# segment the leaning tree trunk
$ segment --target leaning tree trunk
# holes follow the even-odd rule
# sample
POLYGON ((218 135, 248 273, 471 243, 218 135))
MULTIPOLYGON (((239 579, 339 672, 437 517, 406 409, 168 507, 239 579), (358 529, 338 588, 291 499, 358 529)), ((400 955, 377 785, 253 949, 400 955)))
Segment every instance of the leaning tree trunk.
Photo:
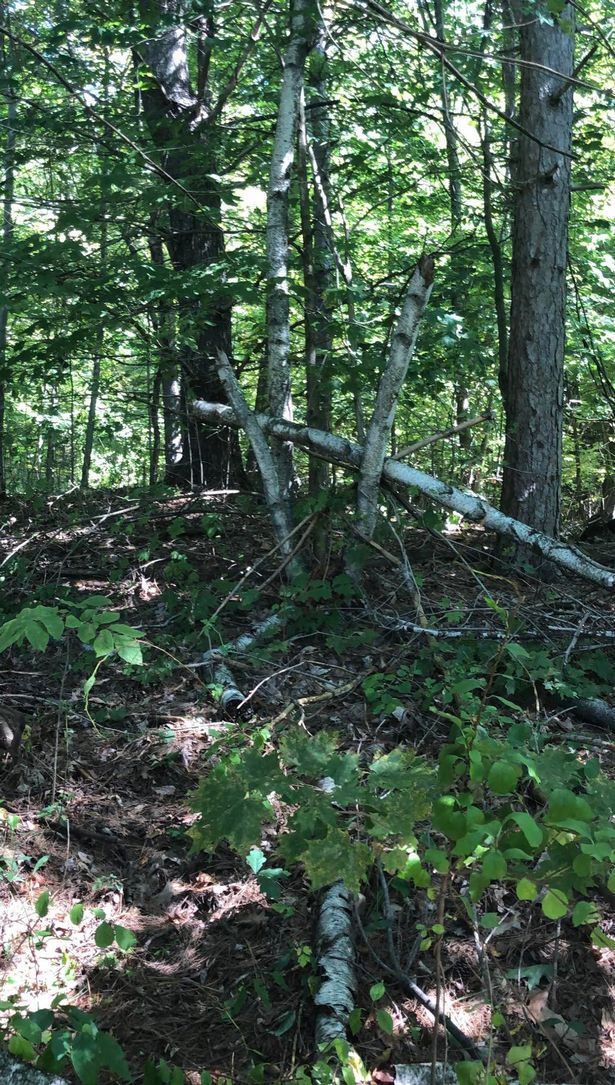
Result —
POLYGON ((506 434, 502 508, 505 513, 555 537, 559 531, 562 436, 567 247, 570 194, 570 154, 572 126, 572 86, 568 79, 573 74, 573 7, 567 5, 557 23, 540 2, 530 15, 519 12, 522 68, 519 139, 513 179, 516 191, 513 235, 512 300, 506 396, 506 434))
MULTIPOLYGON (((180 308, 179 317, 186 340, 196 340, 196 347, 185 345, 181 352, 182 382, 187 392, 225 401, 225 394, 216 370, 217 351, 231 354, 231 308, 225 296, 222 272, 225 252, 220 196, 212 176, 217 173, 218 125, 219 110, 211 110, 208 86, 208 67, 214 30, 211 16, 203 17, 209 49, 201 49, 198 94, 192 88, 188 50, 188 30, 182 25, 184 14, 179 5, 158 0, 157 19, 152 20, 149 0, 142 0, 142 15, 153 36, 140 47, 138 60, 144 61, 154 77, 142 92, 144 115, 152 139, 160 154, 165 177, 169 184, 169 232, 166 241, 172 263, 177 272, 189 273, 197 269, 216 269, 217 282, 209 286, 209 302, 187 300, 180 308), (169 15, 174 16, 174 25, 169 25, 169 15)), ((240 484, 244 478, 237 436, 224 435, 192 418, 186 422, 181 461, 167 467, 168 481, 215 487, 240 484)))

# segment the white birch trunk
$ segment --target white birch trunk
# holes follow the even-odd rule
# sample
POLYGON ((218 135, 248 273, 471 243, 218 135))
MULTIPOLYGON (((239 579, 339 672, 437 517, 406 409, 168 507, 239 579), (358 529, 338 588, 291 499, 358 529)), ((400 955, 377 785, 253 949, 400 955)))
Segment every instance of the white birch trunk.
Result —
POLYGON ((368 539, 372 538, 376 524, 379 483, 383 470, 387 447, 396 411, 398 397, 406 377, 408 366, 414 350, 419 324, 431 292, 433 280, 433 258, 424 255, 416 266, 405 297, 397 326, 392 339, 387 365, 380 379, 375 408, 367 430, 358 485, 357 506, 357 526, 360 533, 368 539))
POLYGON ((217 353, 219 377, 235 414, 248 436, 261 474, 266 502, 272 521, 276 538, 282 557, 290 559, 287 567, 290 578, 301 572, 301 563, 297 557, 290 557, 293 549, 292 530, 292 522, 289 505, 283 494, 276 463, 256 415, 249 408, 227 357, 220 349, 217 353))
MULTIPOLYGON (((290 370, 290 335, 288 261, 288 219, 289 195, 301 92, 303 88, 305 60, 309 50, 310 0, 291 0, 291 24, 290 37, 284 60, 284 69, 270 171, 267 202, 268 326, 268 375, 269 409, 276 417, 292 419, 292 404, 290 370)), ((292 446, 288 441, 274 443, 273 454, 278 473, 282 498, 288 501, 292 482, 292 446)))
MULTIPOLYGON (((615 571, 598 564, 577 549, 553 538, 497 510, 484 499, 472 493, 467 493, 424 472, 407 466, 388 458, 384 463, 382 474, 385 479, 409 487, 415 487, 436 503, 457 512, 469 521, 532 548, 557 565, 589 581, 596 583, 609 590, 615 589, 615 571)), ((325 456, 333 462, 343 463, 355 468, 360 468, 363 456, 363 447, 349 440, 290 422, 258 414, 257 419, 263 431, 325 456)), ((208 420, 235 426, 239 424, 231 408, 196 400, 192 405, 194 410, 208 420)))

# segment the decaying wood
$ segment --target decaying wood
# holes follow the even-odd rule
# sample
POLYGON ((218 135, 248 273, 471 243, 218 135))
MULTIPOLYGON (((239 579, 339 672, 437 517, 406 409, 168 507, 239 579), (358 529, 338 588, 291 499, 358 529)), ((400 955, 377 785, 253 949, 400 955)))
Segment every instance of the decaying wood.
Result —
POLYGON ((20 1062, 12 1057, 6 1052, 0 1049, 0 1080, 3 1085, 68 1085, 66 1079, 55 1076, 49 1076, 29 1064, 20 1062))
POLYGON ((317 933, 317 962, 322 981, 314 1000, 317 1008, 315 1036, 317 1046, 326 1045, 339 1038, 345 1038, 348 1017, 355 1004, 357 987, 354 963, 354 944, 352 932, 353 894, 340 882, 336 882, 325 891, 321 902, 317 933))
MULTIPOLYGON (((406 487, 415 487, 435 502, 458 513, 470 522, 484 527, 515 542, 532 548, 553 563, 589 581, 596 583, 609 590, 615 589, 615 570, 606 568, 593 560, 576 548, 542 533, 496 509, 484 499, 472 493, 465 492, 422 471, 396 462, 390 458, 385 461, 382 474, 385 479, 406 487)), ((310 452, 325 456, 334 462, 360 469, 364 448, 352 441, 302 425, 258 414, 258 422, 264 432, 282 439, 289 440, 310 452)), ((231 407, 197 400, 192 405, 194 411, 206 419, 234 426, 239 425, 231 407)))

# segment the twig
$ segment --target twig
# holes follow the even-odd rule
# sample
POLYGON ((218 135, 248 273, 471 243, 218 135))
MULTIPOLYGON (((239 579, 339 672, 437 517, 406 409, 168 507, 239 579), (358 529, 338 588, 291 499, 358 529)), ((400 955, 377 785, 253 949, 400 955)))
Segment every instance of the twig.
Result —
POLYGON ((493 411, 488 411, 480 415, 449 428, 417 441, 403 448, 389 458, 393 460, 398 460, 413 452, 466 430, 483 422, 490 421, 493 417, 493 411))
MULTIPOLYGON (((477 1046, 434 1002, 402 969, 394 945, 391 931, 387 930, 387 944, 391 960, 389 965, 379 957, 373 949, 368 939, 359 915, 355 908, 355 916, 360 933, 369 951, 380 966, 395 977, 401 985, 403 990, 414 998, 433 1015, 436 1021, 442 1025, 459 1046, 475 1060, 482 1061, 482 1056, 477 1046)), ((391 926, 390 897, 383 872, 379 867, 379 877, 385 903, 388 908, 389 929, 391 926)))

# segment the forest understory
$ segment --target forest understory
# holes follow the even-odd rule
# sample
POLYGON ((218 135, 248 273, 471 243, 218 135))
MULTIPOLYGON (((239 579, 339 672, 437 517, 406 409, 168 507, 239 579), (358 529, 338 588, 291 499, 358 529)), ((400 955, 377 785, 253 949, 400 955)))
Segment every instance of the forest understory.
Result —
MULTIPOLYGON (((0 669, 0 704, 28 718, 18 757, 0 768, 2 1001, 4 1026, 17 1005, 25 1012, 49 1007, 59 993, 114 1036, 139 1082, 147 1059, 181 1069, 187 1082, 274 1082, 295 1081, 315 1061, 314 1028, 318 965, 314 939, 320 898, 300 872, 276 861, 275 848, 290 813, 281 803, 263 832, 259 861, 270 863, 269 883, 229 846, 191 854, 188 832, 197 818, 188 798, 213 765, 259 731, 268 753, 293 724, 313 738, 336 731, 342 751, 370 761, 402 747, 435 761, 449 733, 456 700, 443 695, 437 667, 458 675, 457 695, 480 693, 479 704, 499 704, 504 721, 489 726, 527 725, 531 741, 552 752, 553 772, 573 758, 579 767, 596 763, 611 780, 615 769, 614 736, 573 717, 565 684, 553 682, 554 671, 604 697, 613 663, 613 597, 570 576, 545 584, 493 557, 493 539, 477 529, 453 528, 439 538, 398 521, 396 546, 411 559, 428 628, 466 632, 433 645, 421 634, 387 630, 386 625, 416 612, 386 547, 374 548, 364 578, 372 610, 346 592, 339 558, 345 521, 274 639, 229 662, 246 699, 231 719, 220 709, 201 655, 215 645, 208 616, 228 597, 215 629, 218 643, 248 632, 280 602, 281 580, 267 515, 255 496, 161 496, 159 500, 121 490, 3 504, 1 556, 6 616, 23 607, 102 595, 123 621, 143 632, 144 666, 130 666, 114 655, 105 660, 84 703, 84 680, 93 672, 94 653, 76 637, 50 641, 44 652, 27 645, 3 652, 0 669), (524 644, 507 658, 517 669, 500 667, 502 644, 524 644), (103 914, 112 940, 96 933, 103 914)), ((591 943, 587 926, 565 916, 554 923, 502 880, 489 885, 479 908, 496 919, 477 933, 460 898, 466 885, 462 869, 436 876, 437 895, 374 869, 358 897, 354 926, 358 991, 351 1021, 352 1043, 374 1083, 402 1081, 400 1066, 461 1058, 442 1030, 434 1047, 432 1015, 403 989, 395 970, 402 970, 443 1007, 464 1035, 502 1066, 509 1048, 530 1044, 538 1082, 607 1085, 615 1080, 614 951, 591 943), (441 937, 424 937, 437 918, 444 919, 441 937)), ((606 935, 613 929, 613 894, 599 884, 594 892, 606 935)), ((614 567, 614 541, 587 544, 590 557, 614 567)), ((525 789, 527 811, 545 804, 544 784, 525 789)), ((69 1064, 62 1071, 69 1081, 81 1080, 69 1064)))

